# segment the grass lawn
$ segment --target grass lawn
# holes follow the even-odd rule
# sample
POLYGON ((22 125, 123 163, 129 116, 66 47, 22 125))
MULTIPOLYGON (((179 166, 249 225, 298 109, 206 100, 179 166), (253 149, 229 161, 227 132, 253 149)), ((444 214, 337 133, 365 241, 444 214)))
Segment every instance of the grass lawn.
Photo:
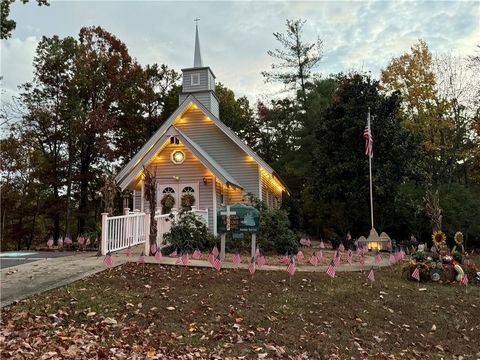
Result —
POLYGON ((366 273, 341 273, 332 281, 323 273, 295 273, 290 286, 288 273, 258 271, 253 278, 244 270, 222 270, 219 274, 211 269, 185 268, 129 263, 52 291, 35 296, 3 310, 0 336, 1 358, 37 359, 58 358, 85 359, 108 358, 122 359, 139 358, 242 358, 387 359, 475 359, 480 357, 480 287, 470 285, 468 293, 458 285, 422 284, 402 280, 400 265, 376 271, 376 280, 372 287, 366 283, 366 273))

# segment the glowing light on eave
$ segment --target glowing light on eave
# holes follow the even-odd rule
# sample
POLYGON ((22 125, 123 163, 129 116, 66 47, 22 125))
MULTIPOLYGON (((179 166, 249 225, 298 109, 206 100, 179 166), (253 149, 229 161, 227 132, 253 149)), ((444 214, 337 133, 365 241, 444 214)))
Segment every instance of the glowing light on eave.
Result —
POLYGON ((267 172, 264 168, 260 167, 260 169, 262 176, 266 177, 267 179, 279 192, 286 191, 286 189, 274 176, 267 172))

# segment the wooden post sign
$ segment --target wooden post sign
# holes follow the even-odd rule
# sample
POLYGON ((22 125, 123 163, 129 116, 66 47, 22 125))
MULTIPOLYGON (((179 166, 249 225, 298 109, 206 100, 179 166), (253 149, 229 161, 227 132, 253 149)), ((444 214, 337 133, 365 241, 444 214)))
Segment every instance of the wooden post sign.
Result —
POLYGON ((255 256, 256 246, 256 233, 258 230, 260 213, 256 208, 242 204, 235 204, 231 206, 229 205, 225 208, 217 210, 217 231, 221 236, 221 246, 220 257, 222 261, 224 261, 225 255, 225 239, 227 233, 231 234, 233 239, 243 239, 245 233, 250 233, 252 236, 252 257, 255 256))

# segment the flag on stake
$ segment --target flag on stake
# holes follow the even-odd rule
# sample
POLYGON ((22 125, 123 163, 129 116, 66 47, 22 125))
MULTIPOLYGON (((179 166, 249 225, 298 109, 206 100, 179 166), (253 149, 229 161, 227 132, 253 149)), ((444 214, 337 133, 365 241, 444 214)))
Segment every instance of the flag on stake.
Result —
POLYGON ((367 278, 372 284, 375 280, 374 273, 374 271, 373 267, 372 267, 368 274, 367 278))
POLYGON ((314 255, 311 256, 309 261, 312 266, 317 266, 319 261, 319 259, 314 255))
POLYGON ((341 259, 340 252, 337 250, 335 255, 334 262, 335 267, 339 266, 340 264, 341 259))
POLYGON ((197 260, 201 258, 201 253, 199 249, 197 248, 194 252, 192 256, 193 259, 197 260))
POLYGON ((377 264, 381 263, 382 259, 380 254, 377 250, 377 255, 375 257, 375 263, 377 264))
POLYGON ((335 265, 334 261, 332 260, 329 265, 326 271, 326 274, 332 278, 335 278, 336 274, 335 265))
POLYGON ((178 265, 182 264, 182 256, 179 255, 176 260, 175 264, 178 265))
POLYGON ((389 262, 392 264, 394 264, 396 262, 396 258, 395 258, 394 254, 390 254, 389 258, 389 262))
POLYGON ((411 275, 412 277, 412 278, 416 279, 419 283, 420 280, 420 276, 419 269, 417 266, 411 275))
POLYGON ((253 277, 253 273, 254 274, 256 270, 255 257, 252 257, 250 262, 248 266, 248 270, 252 275, 253 277))
POLYGON ((213 250, 212 248, 212 253, 214 256, 218 256, 219 255, 219 251, 217 247, 218 246, 214 246, 213 250))
POLYGON ((255 254, 255 258, 256 256, 258 258, 260 255, 260 251, 258 246, 257 246, 255 254))
POLYGON ((155 258, 158 262, 162 257, 162 255, 161 251, 157 251, 155 254, 155 258))
POLYGON ((433 245, 430 250, 432 253, 436 253, 437 251, 437 250, 435 245, 433 245))
POLYGON ((356 255, 358 256, 362 254, 361 248, 359 247, 357 247, 356 250, 356 255))
POLYGON ((126 254, 127 257, 132 257, 132 251, 130 247, 128 247, 126 254))
POLYGON ((353 253, 351 249, 350 248, 347 254, 347 261, 349 265, 352 265, 353 253))
POLYGON ((323 240, 320 242, 320 248, 322 249, 326 248, 325 247, 323 240))
POLYGON ((171 253, 170 253, 169 257, 177 257, 177 250, 176 249, 171 253))
POLYGON ((113 260, 110 250, 105 256, 103 260, 103 263, 108 267, 106 268, 111 268, 113 265, 113 260))
POLYGON ((290 263, 290 259, 288 253, 281 258, 282 263, 285 263, 283 264, 288 265, 290 263))
POLYGON ((64 244, 66 245, 70 245, 72 244, 72 240, 68 237, 70 236, 66 236, 64 239, 64 244))
POLYGON ((339 247, 339 251, 342 252, 346 251, 345 250, 344 244, 342 243, 340 243, 339 247))
POLYGON ((52 247, 54 242, 53 238, 50 237, 47 242, 48 249, 49 248, 51 248, 52 247))
POLYGON ((466 286, 468 283, 468 278, 467 274, 465 274, 462 276, 461 283, 461 284, 466 286))
POLYGON ((85 241, 85 246, 87 246, 91 244, 90 238, 88 236, 85 241))
POLYGON ((83 246, 85 243, 85 238, 81 235, 80 234, 77 238, 77 240, 78 244, 83 246))
POLYGON ((220 256, 216 256, 213 261, 213 266, 217 271, 221 271, 220 270, 222 266, 222 263, 219 257, 220 256))
POLYGON ((296 256, 299 261, 303 260, 304 259, 304 255, 302 251, 300 250, 299 250, 296 256))
POLYGON ((315 254, 315 255, 319 260, 323 258, 323 252, 321 249, 319 252, 318 250, 315 254))
POLYGON ((260 255, 257 259, 257 264, 259 268, 260 269, 264 264, 265 266, 266 261, 265 257, 262 255, 260 255))
POLYGON ((295 261, 294 257, 291 257, 288 265, 286 271, 291 275, 289 276, 293 276, 295 272, 296 268, 295 267, 295 261))
POLYGON ((155 254, 157 251, 157 246, 155 242, 154 245, 153 243, 150 247, 150 250, 151 254, 155 254))
POLYGON ((359 261, 362 266, 365 265, 365 259, 363 255, 361 255, 359 259, 359 261))
POLYGON ((63 238, 61 237, 59 237, 57 241, 57 246, 60 248, 64 247, 63 246, 63 238))
POLYGON ((137 261, 138 264, 144 264, 145 262, 144 256, 144 252, 142 251, 137 261))
POLYGON ((238 265, 241 263, 241 257, 239 253, 237 252, 233 257, 233 261, 232 259, 233 264, 238 265))
POLYGON ((182 258, 182 263, 183 265, 187 265, 189 260, 189 256, 187 251, 185 251, 182 255, 181 260, 182 258))
POLYGON ((211 253, 210 253, 208 257, 209 264, 210 263, 213 267, 213 264, 215 256, 211 253))

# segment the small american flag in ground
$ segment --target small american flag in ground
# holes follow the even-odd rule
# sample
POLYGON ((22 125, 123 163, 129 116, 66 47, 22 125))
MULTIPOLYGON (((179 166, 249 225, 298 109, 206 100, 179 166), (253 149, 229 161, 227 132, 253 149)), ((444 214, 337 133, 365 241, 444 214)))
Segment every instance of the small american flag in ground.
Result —
POLYGON ((213 262, 215 257, 211 252, 208 257, 209 264, 210 263, 211 263, 213 267, 213 262))
POLYGON ((132 251, 130 247, 128 247, 126 254, 127 257, 131 257, 132 255, 132 251))
POLYGON ((215 256, 219 255, 219 251, 217 247, 215 245, 214 248, 212 250, 212 254, 215 256))
POLYGON ((241 262, 241 257, 239 253, 236 253, 233 257, 232 262, 234 263, 232 264, 239 265, 241 262))
POLYGON ((359 261, 362 266, 365 265, 365 258, 362 254, 359 258, 359 261))
POLYGON ((282 263, 285 263, 283 264, 288 265, 290 261, 290 259, 288 253, 281 258, 282 263))
POLYGON ((256 269, 255 259, 256 258, 252 257, 250 262, 248 266, 248 270, 252 275, 254 274, 256 269))
POLYGON ((317 266, 319 261, 319 259, 314 255, 311 256, 309 261, 312 266, 317 266))
POLYGON ((182 255, 182 257, 181 257, 183 265, 187 265, 189 260, 189 256, 187 251, 185 251, 182 255))
POLYGON ((396 261, 400 261, 401 260, 401 256, 402 256, 400 252, 398 251, 396 252, 395 252, 394 256, 396 261))
POLYGON ((375 257, 375 263, 377 264, 381 263, 382 259, 380 254, 378 251, 377 254, 375 257))
POLYGON ((329 265, 326 271, 326 274, 330 276, 331 278, 335 278, 336 274, 335 265, 334 261, 332 260, 329 265))
POLYGON ((201 253, 199 249, 196 249, 193 254, 192 257, 192 258, 196 260, 200 259, 202 254, 201 253))
POLYGON ((162 257, 162 255, 161 251, 157 251, 155 254, 155 258, 158 262, 162 257))
POLYGON ((256 257, 260 256, 260 250, 258 246, 256 249, 255 255, 256 257))
POLYGON ((352 265, 353 254, 352 250, 349 250, 347 254, 347 261, 349 265, 352 265))
POLYGON ((77 238, 77 240, 78 244, 83 245, 84 245, 85 241, 85 238, 81 235, 80 234, 77 238))
POLYGON ((169 257, 177 257, 177 250, 176 249, 171 253, 170 253, 169 257))
POLYGON ((344 244, 342 243, 341 242, 338 249, 340 252, 344 252, 345 250, 344 244))
POLYGON ((180 256, 178 256, 176 260, 175 264, 178 265, 182 264, 182 257, 180 256))
POLYGON ((293 276, 295 272, 296 268, 295 267, 295 261, 293 257, 292 256, 286 270, 290 275, 291 276, 293 276))
POLYGON ((467 274, 464 274, 461 280, 461 284, 463 285, 467 285, 468 283, 468 278, 467 274))
POLYGON ((212 264, 214 268, 218 271, 220 271, 221 267, 222 267, 222 263, 219 257, 220 256, 216 256, 213 261, 213 264, 212 264))
POLYGON ((300 240, 300 244, 304 246, 306 246, 306 244, 307 240, 303 238, 301 239, 300 240))
POLYGON ((402 250, 404 249, 400 250, 400 259, 403 259, 405 256, 405 252, 402 250))
POLYGON ((64 244, 67 245, 71 245, 72 243, 72 241, 67 235, 64 239, 64 244))
POLYGON ((324 251, 320 250, 316 252, 315 255, 318 259, 322 259, 323 257, 323 252, 324 251))
POLYGON ((85 246, 87 246, 91 244, 90 238, 87 237, 85 241, 85 246))
POLYGON ((326 248, 325 247, 324 243, 325 242, 321 241, 319 247, 322 249, 326 248))
POLYGON ((413 272, 411 276, 418 281, 420 281, 420 276, 419 269, 417 266, 413 272))
POLYGON ((138 264, 144 264, 145 261, 144 256, 144 252, 142 251, 137 261, 138 264))
POLYGON ((340 253, 337 249, 334 259, 334 264, 336 267, 340 265, 341 257, 340 253))
POLYGON ((374 282, 375 281, 374 272, 373 268, 372 267, 368 274, 367 278, 370 282, 374 282))
POLYGON ((296 256, 299 261, 303 260, 304 259, 304 255, 302 251, 300 250, 299 250, 296 256))
POLYGON ((263 265, 265 265, 266 261, 265 257, 262 255, 260 255, 257 259, 257 264, 260 269, 263 265))
POLYGON ((63 247, 63 238, 61 237, 59 237, 57 241, 57 245, 59 248, 63 247))
POLYGON ((49 238, 47 242, 47 246, 50 248, 52 247, 54 242, 53 238, 49 238))
POLYGON ((361 255, 362 253, 361 248, 359 247, 357 247, 356 251, 356 255, 361 255))
POLYGON ((394 263, 396 262, 396 258, 395 258, 394 254, 390 254, 389 258, 389 262, 393 264, 394 263))
POLYGON ((106 255, 103 260, 103 263, 109 268, 111 268, 113 265, 113 261, 112 256, 110 250, 106 255))
POLYGON ((155 243, 150 246, 150 250, 151 254, 155 254, 157 251, 157 246, 155 243))

